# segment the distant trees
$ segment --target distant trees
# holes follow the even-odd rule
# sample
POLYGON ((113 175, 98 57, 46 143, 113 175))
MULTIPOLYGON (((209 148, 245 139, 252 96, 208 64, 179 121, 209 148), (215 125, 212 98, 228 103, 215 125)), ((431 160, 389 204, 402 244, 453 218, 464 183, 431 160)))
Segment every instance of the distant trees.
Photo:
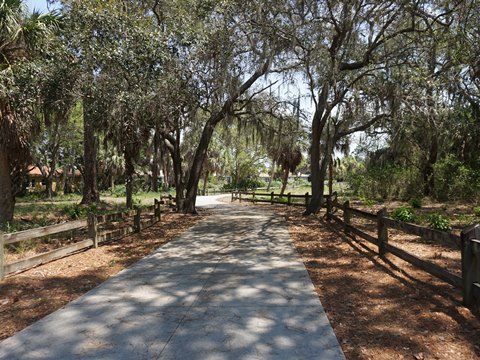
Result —
POLYGON ((19 0, 10 0, 0 2, 0 70, 1 74, 0 85, 0 225, 13 220, 16 190, 12 181, 23 170, 29 159, 30 151, 30 143, 38 128, 38 120, 36 116, 34 107, 36 100, 39 96, 40 79, 42 78, 42 71, 36 59, 41 57, 40 49, 45 52, 48 48, 47 40, 58 28, 58 20, 53 14, 27 14, 24 4, 19 0))
POLYGON ((61 0, 62 28, 52 15, 26 14, 21 0, 1 2, 0 23, 0 131, 0 223, 12 220, 15 191, 12 183, 31 161, 29 150, 35 144, 37 162, 46 172, 47 193, 51 195, 51 177, 58 166, 76 166, 84 174, 82 203, 99 201, 97 181, 102 178, 102 188, 124 177, 127 207, 133 205, 133 183, 137 175, 150 176, 149 188, 158 190, 160 170, 164 173, 166 186, 174 183, 179 211, 194 213, 196 197, 201 179, 206 187, 209 173, 229 171, 237 180, 242 177, 240 165, 263 166, 267 160, 283 170, 283 185, 305 155, 304 144, 308 138, 313 197, 305 214, 317 213, 322 205, 324 186, 336 149, 357 132, 364 132, 375 145, 376 149, 366 147, 365 172, 393 157, 393 167, 409 167, 409 176, 423 195, 437 195, 448 168, 476 184, 475 170, 480 164, 478 147, 474 146, 480 138, 480 73, 478 61, 479 5, 474 0, 402 2, 384 1, 271 0, 258 2, 188 0, 184 1, 129 1, 61 0), (271 94, 273 83, 303 82, 314 106, 308 124, 298 115, 305 112, 298 100, 276 98, 271 94), (72 111, 84 113, 72 128, 72 111), (79 135, 83 136, 83 155, 78 155, 79 135), (224 142, 234 133, 241 141, 224 142), (71 156, 65 149, 76 144, 71 156), (230 155, 218 143, 231 148, 230 155), (293 113, 286 104, 295 102, 293 113), (220 133, 225 139, 214 139, 220 133))
POLYGON ((477 147, 480 131, 480 124, 476 118, 476 99, 479 93, 478 81, 475 77, 475 63, 470 56, 477 51, 471 47, 471 41, 479 35, 467 24, 475 18, 478 8, 476 2, 464 1, 449 5, 431 2, 428 11, 417 11, 417 15, 427 25, 422 32, 411 36, 411 49, 406 53, 402 61, 390 71, 392 81, 395 85, 394 89, 396 105, 394 115, 390 121, 381 124, 384 141, 382 149, 371 149, 367 153, 367 178, 374 177, 380 178, 382 173, 388 174, 390 191, 386 191, 381 197, 398 197, 402 198, 431 196, 440 200, 466 198, 472 199, 473 195, 480 190, 480 173, 476 172, 480 164, 480 154, 477 147), (436 7, 437 16, 427 15, 436 7))

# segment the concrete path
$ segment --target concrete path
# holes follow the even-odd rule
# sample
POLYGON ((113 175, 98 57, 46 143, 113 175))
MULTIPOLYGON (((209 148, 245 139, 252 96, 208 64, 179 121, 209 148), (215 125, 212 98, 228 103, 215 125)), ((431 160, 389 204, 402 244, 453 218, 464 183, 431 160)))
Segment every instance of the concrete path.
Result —
POLYGON ((215 213, 178 238, 60 310, 46 317, 12 337, 0 343, 0 359, 180 359, 184 360, 217 359, 344 359, 343 354, 302 262, 298 257, 283 220, 248 207, 243 208, 224 205, 218 207, 215 213))

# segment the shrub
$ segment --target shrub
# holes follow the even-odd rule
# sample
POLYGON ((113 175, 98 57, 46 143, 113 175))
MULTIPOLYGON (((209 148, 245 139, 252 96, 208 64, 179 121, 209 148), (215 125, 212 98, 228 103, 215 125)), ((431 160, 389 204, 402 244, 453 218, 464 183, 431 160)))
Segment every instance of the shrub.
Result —
POLYGON ((407 168, 394 165, 387 165, 385 166, 374 166, 364 170, 360 170, 354 173, 347 173, 346 178, 353 193, 361 197, 387 200, 388 199, 407 199, 413 196, 418 196, 419 182, 418 170, 413 168, 407 168))
POLYGON ((414 222, 416 217, 415 214, 414 209, 405 207, 401 207, 396 209, 392 211, 392 217, 397 220, 405 222, 414 222))
POLYGON ((71 204, 64 206, 62 210, 65 215, 66 215, 73 220, 75 220, 86 217, 89 212, 91 212, 96 213, 98 209, 97 208, 97 203, 96 205, 95 203, 88 206, 86 206, 78 204, 71 204))
POLYGON ((142 203, 140 198, 134 197, 132 199, 132 203, 133 207, 137 207, 137 208, 142 206, 142 203))
POLYGON ((244 189, 253 189, 262 187, 266 187, 267 184, 263 181, 258 179, 253 179, 249 178, 251 179, 244 179, 240 181, 236 184, 232 185, 233 188, 244 189))
POLYGON ((417 197, 415 197, 410 199, 409 203, 412 207, 412 208, 416 209, 420 209, 422 206, 422 199, 417 197))
POLYGON ((126 196, 126 190, 125 185, 121 184, 123 185, 116 185, 114 191, 112 192, 112 196, 121 198, 126 196))
POLYGON ((480 190, 480 173, 472 168, 464 164, 460 161, 452 154, 451 154, 436 162, 434 169, 435 178, 434 189, 434 194, 437 199, 442 200, 469 200, 476 196, 480 190))
POLYGON ((473 212, 475 216, 480 216, 480 206, 475 207, 473 208, 473 212))
POLYGON ((362 198, 361 201, 362 202, 364 206, 369 207, 371 207, 375 205, 376 203, 376 201, 371 199, 366 198, 362 198))
POLYGON ((433 214, 432 214, 428 217, 429 227, 436 230, 445 231, 449 231, 451 228, 449 220, 441 215, 436 213, 435 213, 433 214))
POLYGON ((276 201, 283 204, 287 204, 288 202, 288 198, 286 197, 278 197, 274 199, 276 200, 274 201, 276 201))
POLYGON ((71 204, 64 206, 62 210, 65 215, 72 219, 78 219, 87 213, 83 211, 86 210, 81 206, 77 204, 71 204))

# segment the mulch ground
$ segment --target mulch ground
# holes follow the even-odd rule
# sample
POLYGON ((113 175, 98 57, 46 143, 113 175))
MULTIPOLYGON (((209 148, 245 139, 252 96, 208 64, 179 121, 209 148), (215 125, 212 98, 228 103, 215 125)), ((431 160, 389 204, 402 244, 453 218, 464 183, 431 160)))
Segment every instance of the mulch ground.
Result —
MULTIPOLYGON (((437 359, 480 359, 480 326, 479 315, 462 306, 460 291, 393 256, 379 257, 376 248, 368 242, 345 235, 337 225, 327 222, 320 216, 303 217, 300 209, 286 209, 284 206, 258 206, 274 211, 288 221, 290 233, 305 264, 347 359, 412 359, 416 360, 437 359)), ((189 228, 203 217, 169 214, 163 217, 161 222, 137 234, 107 243, 97 248, 46 264, 6 279, 0 285, 0 340, 8 337, 46 315, 62 307, 189 228)), ((438 245, 428 250, 424 242, 416 244, 414 240, 395 234, 395 240, 407 246, 410 252, 420 251, 428 257, 438 258, 438 245)))
POLYGON ((13 275, 0 282, 0 340, 7 338, 38 320, 62 307, 98 285, 124 268, 132 264, 150 253, 157 248, 178 236, 204 217, 208 212, 200 210, 200 215, 195 216, 172 213, 162 215, 162 221, 144 230, 139 234, 135 234, 103 243, 96 249, 91 249, 42 265, 19 274, 13 275))
MULTIPOLYGON (((343 349, 347 359, 480 359, 480 317, 463 306, 460 291, 401 260, 391 255, 381 258, 378 254, 376 247, 365 241, 347 235, 335 224, 326 222, 322 216, 302 216, 302 210, 277 207, 276 212, 287 219, 291 236, 299 253, 303 260, 343 349)), ((407 249, 416 254, 415 243, 410 242, 407 249)), ((425 243, 420 243, 418 248, 425 252, 425 243)), ((433 258, 437 247, 432 247, 430 251, 433 258)), ((395 235, 397 242, 400 235, 395 235)))

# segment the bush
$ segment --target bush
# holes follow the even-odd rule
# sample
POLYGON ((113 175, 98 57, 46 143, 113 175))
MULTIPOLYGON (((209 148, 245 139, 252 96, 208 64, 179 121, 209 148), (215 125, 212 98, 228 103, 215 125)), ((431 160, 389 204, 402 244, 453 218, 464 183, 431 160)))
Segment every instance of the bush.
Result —
POLYGON ((77 204, 70 204, 63 207, 62 212, 70 218, 70 219, 75 220, 82 218, 85 218, 89 212, 91 212, 96 213, 98 209, 96 204, 92 204, 88 206, 77 204))
POLYGON ((366 198, 362 198, 361 201, 362 202, 364 206, 369 207, 373 207, 376 203, 376 201, 371 199, 366 198))
POLYGON ((416 217, 414 210, 411 208, 403 207, 399 207, 401 208, 394 209, 391 215, 394 219, 405 222, 414 222, 416 217))
POLYGON ((422 206, 422 199, 417 197, 413 197, 415 198, 411 198, 409 202, 410 206, 415 209, 420 209, 422 206))
POLYGON ((435 213, 433 214, 432 214, 428 217, 429 227, 436 230, 445 231, 449 231, 451 228, 449 220, 441 215, 436 213, 435 213))
POLYGON ((244 179, 235 184, 231 184, 232 188, 245 189, 254 189, 262 187, 266 187, 267 185, 265 182, 257 179, 244 179))
POLYGON ((476 207, 474 207, 473 210, 474 215, 476 216, 480 216, 480 206, 476 207))
POLYGON ((278 197, 273 200, 277 201, 282 204, 287 204, 288 202, 288 197, 278 197))
POLYGON ((434 196, 439 200, 470 200, 480 193, 480 172, 473 169, 460 162, 453 154, 450 154, 436 162, 434 169, 434 196))
POLYGON ((349 184, 351 189, 355 195, 365 198, 386 200, 391 199, 407 199, 413 196, 418 196, 419 183, 420 183, 418 170, 414 168, 407 168, 393 165, 371 167, 367 170, 360 170, 357 172, 347 173, 346 179, 349 184))
POLYGON ((123 185, 116 185, 114 190, 111 195, 115 197, 121 198, 126 196, 126 190, 125 185, 121 184, 123 185))

